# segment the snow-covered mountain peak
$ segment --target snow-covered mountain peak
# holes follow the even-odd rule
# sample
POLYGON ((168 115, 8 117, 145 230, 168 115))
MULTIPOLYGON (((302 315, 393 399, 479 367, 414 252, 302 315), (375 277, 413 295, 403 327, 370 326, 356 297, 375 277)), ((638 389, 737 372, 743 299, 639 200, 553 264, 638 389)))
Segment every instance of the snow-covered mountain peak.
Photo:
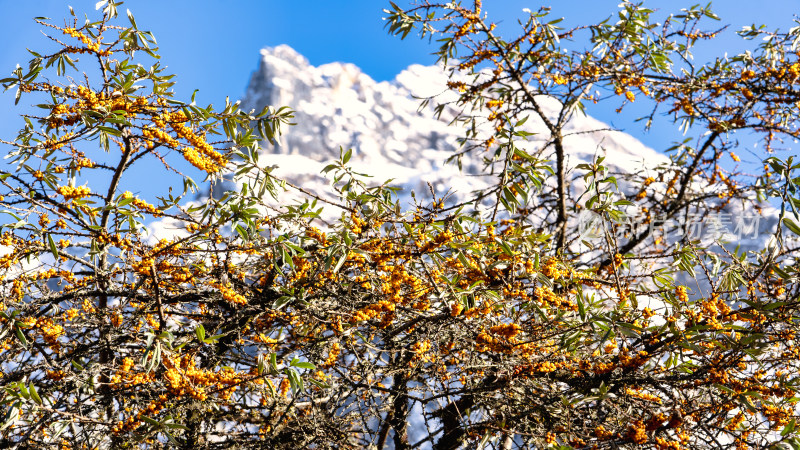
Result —
MULTIPOLYGON (((278 145, 268 151, 269 164, 279 166, 275 174, 316 193, 329 191, 328 181, 319 173, 325 164, 338 157, 340 148, 353 148, 352 164, 356 170, 371 174, 378 183, 390 178, 403 189, 401 196, 407 198, 411 191, 426 192, 430 183, 439 195, 449 191, 460 198, 494 184, 494 176, 483 170, 485 152, 476 151, 463 157, 461 170, 444 162, 460 148, 459 141, 465 129, 449 123, 456 113, 455 106, 447 106, 440 119, 435 117, 432 103, 420 110, 420 98, 435 96, 439 103, 447 103, 457 99, 457 94, 447 88, 447 73, 439 66, 411 65, 390 82, 377 82, 351 63, 330 63, 315 67, 288 45, 262 49, 258 69, 252 74, 243 102, 243 108, 259 110, 266 106, 290 106, 295 112, 295 125, 285 129, 278 145)), ((605 155, 612 170, 630 172, 646 170, 669 160, 627 134, 611 130, 609 126, 591 117, 576 114, 564 128, 568 167, 592 160, 595 155, 605 155)), ((535 135, 520 145, 534 152, 547 146, 547 133, 541 120, 532 118, 524 126, 535 135)), ((541 97, 537 100, 544 111, 555 114, 561 106, 555 98, 541 97)), ((583 186, 573 185, 578 194, 583 186)))
MULTIPOLYGON (((445 92, 447 78, 440 68, 414 65, 400 73, 393 82, 376 82, 352 64, 333 63, 315 67, 287 45, 263 50, 259 68, 252 76, 243 103, 245 109, 261 109, 265 106, 289 106, 296 111, 295 126, 286 128, 278 146, 265 145, 262 164, 277 166, 273 174, 318 195, 336 200, 328 179, 321 174, 323 167, 338 157, 340 147, 354 149, 350 165, 357 171, 373 175, 374 185, 391 178, 394 186, 400 187, 400 203, 408 207, 412 189, 424 198, 431 185, 438 196, 451 193, 450 203, 470 198, 470 194, 496 185, 497 178, 483 170, 484 151, 465 155, 462 170, 444 161, 459 149, 458 140, 465 130, 434 117, 432 106, 419 109, 419 97, 445 92)), ((611 130, 609 126, 591 117, 576 114, 564 128, 566 159, 572 199, 584 203, 586 185, 576 165, 591 161, 596 156, 606 156, 604 163, 614 172, 637 174, 643 177, 658 175, 656 167, 669 162, 669 158, 645 146, 631 135, 611 130)), ((668 242, 675 242, 690 226, 706 244, 713 245, 724 227, 731 246, 741 245, 740 250, 761 251, 777 226, 778 210, 764 203, 758 213, 740 202, 731 202, 718 214, 702 217, 701 222, 686 223, 688 213, 679 218, 655 217, 644 222, 637 207, 631 206, 628 212, 631 226, 658 226, 662 233, 671 233, 668 242)), ((524 127, 534 134, 528 142, 516 143, 534 150, 547 147, 547 132, 540 120, 529 118, 524 127)), ((183 225, 164 222, 155 226, 154 234, 159 236, 185 232, 183 225)), ((586 220, 585 211, 572 213, 568 225, 580 231, 586 220)), ((544 111, 556 111, 560 106, 554 98, 537 98, 544 111)), ((628 185, 620 178, 620 188, 629 195, 637 193, 642 184, 628 185)), ((691 185, 689 196, 708 196, 709 192, 701 185, 691 185)), ((653 183, 654 195, 661 197, 666 190, 666 182, 653 183)), ((339 213, 334 207, 323 211, 324 220, 334 219, 339 213)), ((280 201, 290 202, 306 196, 286 192, 280 201)), ((552 176, 546 183, 555 184, 552 176)))

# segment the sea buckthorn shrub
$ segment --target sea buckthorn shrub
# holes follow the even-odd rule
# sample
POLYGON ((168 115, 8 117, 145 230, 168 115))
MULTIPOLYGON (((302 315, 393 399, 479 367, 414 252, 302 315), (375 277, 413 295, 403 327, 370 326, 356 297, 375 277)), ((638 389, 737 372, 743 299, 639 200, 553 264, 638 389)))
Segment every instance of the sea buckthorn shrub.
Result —
POLYGON ((429 434, 407 443, 414 445, 429 437, 433 448, 457 448, 481 443, 492 448, 790 448, 800 447, 795 428, 798 419, 795 346, 798 312, 797 256, 799 166, 788 150, 799 135, 796 104, 800 98, 797 45, 800 28, 769 32, 770 27, 746 27, 737 33, 751 50, 705 62, 693 59, 692 51, 726 30, 709 7, 694 6, 670 15, 626 0, 607 21, 568 28, 546 8, 526 12, 516 25, 492 23, 490 7, 477 0, 445 3, 422 1, 386 9, 388 31, 401 37, 414 34, 438 42, 437 56, 449 74, 448 94, 425 100, 441 113, 447 110, 453 122, 466 124, 462 149, 452 157, 457 163, 468 152, 484 155, 487 170, 499 176, 494 188, 472 202, 492 196, 495 201, 481 217, 500 223, 484 228, 507 251, 491 261, 503 271, 471 289, 498 296, 465 312, 459 305, 450 309, 452 318, 493 318, 459 334, 449 355, 469 341, 467 372, 451 392, 430 390, 427 397, 447 398, 430 407, 421 399, 429 434), (647 129, 679 130, 684 134, 667 151, 669 162, 632 173, 612 173, 600 147, 594 160, 575 163, 566 148, 575 130, 569 122, 588 107, 606 107, 622 115, 634 108, 647 129), (740 215, 759 216, 763 227, 754 226, 760 244, 747 252, 737 245, 743 236, 701 240, 686 232, 687 218, 727 218, 730 232, 740 215), (597 220, 596 239, 588 239, 577 219, 587 214, 597 220), (524 122, 536 121, 538 136, 525 131, 524 122), (758 150, 750 152, 738 147, 740 139, 758 150))
POLYGON ((375 182, 349 169, 350 149, 325 168, 336 194, 329 197, 275 178, 259 158, 262 143, 275 141, 293 113, 283 107, 247 112, 230 103, 219 111, 174 99, 171 77, 158 64, 154 39, 129 16, 126 26, 117 17, 118 2, 108 1, 99 20, 58 26, 40 19, 55 47, 1 81, 21 99, 36 98, 40 114, 24 114, 24 126, 14 141, 3 141, 13 168, 0 171, 1 206, 9 218, 2 226, 0 330, 1 444, 23 448, 589 448, 762 448, 772 445, 797 446, 797 310, 796 253, 797 164, 769 153, 756 167, 764 172, 754 181, 719 161, 734 157, 732 129, 749 129, 773 152, 781 139, 795 136, 796 34, 745 30, 745 37, 769 37, 758 51, 688 71, 680 65, 694 41, 712 39, 715 32, 700 31, 701 20, 715 17, 709 9, 693 8, 656 26, 647 7, 623 2, 617 18, 588 28, 560 30, 544 9, 527 15, 516 38, 501 37, 478 2, 392 6, 386 13, 390 33, 436 35, 460 113, 456 121, 467 124, 461 152, 481 152, 498 183, 468 199, 432 190, 409 207, 398 202, 395 186, 375 182), (674 148, 671 163, 647 173, 611 174, 601 158, 570 168, 564 149, 568 120, 587 101, 619 106, 649 100, 655 111, 667 105, 674 121, 703 134, 674 148), (662 236, 648 227, 617 234, 628 207, 637 207, 647 220, 720 211, 735 201, 758 208, 763 196, 784 207, 770 245, 763 252, 743 252, 662 236), (134 165, 148 159, 183 186, 152 200, 136 193, 134 165), (599 216, 605 231, 599 242, 582 242, 570 219, 584 210, 599 216), (538 151, 521 149, 531 137, 521 126, 526 119, 542 121, 548 133, 538 151), (561 46, 589 31, 590 50, 576 52, 561 46), (299 203, 279 204, 281 189, 293 189, 304 197, 299 203), (554 118, 541 107, 546 96, 557 99, 563 109, 554 118), (238 187, 225 191, 220 182, 228 174, 238 187), (570 186, 580 180, 587 184, 580 198, 570 186), (203 188, 189 176, 205 176, 203 188))

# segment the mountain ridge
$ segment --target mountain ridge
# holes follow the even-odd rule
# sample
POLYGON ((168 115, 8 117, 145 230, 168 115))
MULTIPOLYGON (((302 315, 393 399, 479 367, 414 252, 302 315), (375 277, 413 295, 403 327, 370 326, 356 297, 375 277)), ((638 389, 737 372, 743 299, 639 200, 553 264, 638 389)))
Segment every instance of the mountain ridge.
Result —
MULTIPOLYGON (((288 45, 263 48, 258 68, 251 75, 242 103, 243 110, 260 110, 265 106, 288 106, 295 111, 295 125, 284 129, 278 146, 269 146, 268 163, 278 165, 275 175, 314 190, 327 190, 328 183, 319 173, 325 164, 338 157, 339 149, 353 148, 352 164, 356 170, 365 171, 379 180, 393 178, 403 189, 400 196, 406 200, 410 190, 425 190, 429 182, 439 194, 447 190, 462 194, 485 188, 495 180, 483 170, 483 155, 469 154, 464 157, 461 172, 455 164, 444 164, 460 147, 458 140, 464 133, 464 128, 449 123, 458 111, 453 104, 458 96, 446 87, 447 76, 439 66, 411 65, 390 81, 376 82, 351 63, 329 63, 315 67, 288 45), (436 102, 448 104, 438 119, 431 104, 420 108, 420 99, 437 95, 436 102)), ((572 167, 582 162, 590 162, 595 154, 613 155, 608 160, 612 170, 632 172, 668 162, 668 158, 643 144, 628 134, 613 130, 607 125, 589 116, 576 116, 565 127, 565 145, 572 167)), ((536 134, 531 141, 520 145, 531 147, 546 145, 538 135, 545 135, 543 123, 532 118, 525 125, 525 130, 536 134)), ((542 98, 543 107, 554 114, 558 105, 554 99, 542 98)))

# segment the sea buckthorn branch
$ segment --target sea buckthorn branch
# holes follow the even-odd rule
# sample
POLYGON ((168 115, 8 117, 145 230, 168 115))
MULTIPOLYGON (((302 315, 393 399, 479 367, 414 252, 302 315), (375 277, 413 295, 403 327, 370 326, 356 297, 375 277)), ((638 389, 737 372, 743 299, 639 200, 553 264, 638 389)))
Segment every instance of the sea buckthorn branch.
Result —
MULTIPOLYGON (((72 61, 61 57, 70 50, 34 60, 30 74, 4 80, 9 88, 17 81, 21 93, 43 92, 56 98, 49 117, 30 117, 56 133, 72 127, 78 128, 67 138, 48 137, 42 145, 27 145, 35 132, 29 126, 20 135, 19 143, 12 143, 23 159, 34 156, 44 163, 40 171, 31 170, 35 184, 14 174, 4 177, 4 185, 14 191, 23 185, 21 201, 33 208, 47 208, 59 218, 56 228, 48 228, 43 242, 27 250, 12 253, 7 264, 14 267, 26 254, 53 255, 55 268, 68 259, 87 269, 43 275, 42 281, 57 277, 62 295, 53 295, 38 282, 28 287, 33 302, 28 305, 13 303, 3 305, 34 310, 36 303, 45 306, 30 324, 36 332, 20 331, 20 342, 15 345, 5 342, 15 355, 29 342, 39 353, 31 356, 55 363, 47 369, 49 383, 63 379, 65 358, 81 361, 96 361, 91 373, 100 375, 97 391, 90 395, 104 397, 105 415, 112 409, 117 375, 103 367, 113 363, 118 352, 109 348, 134 348, 145 344, 136 321, 149 321, 147 307, 163 300, 175 309, 160 313, 161 321, 151 326, 158 331, 172 326, 167 320, 201 316, 183 308, 181 303, 187 301, 202 309, 206 304, 217 305, 212 291, 201 289, 193 296, 174 296, 205 271, 193 265, 204 251, 192 245, 187 252, 180 251, 181 242, 159 246, 149 264, 160 272, 159 276, 141 277, 124 269, 128 254, 148 256, 140 240, 119 234, 128 217, 163 217, 175 220, 186 218, 166 212, 173 200, 157 208, 129 193, 118 195, 117 190, 130 165, 148 153, 141 138, 143 126, 154 118, 167 117, 161 128, 179 142, 184 140, 205 157, 214 159, 214 172, 224 162, 204 139, 204 134, 213 129, 200 123, 213 115, 190 105, 169 106, 163 102, 161 87, 155 79, 154 95, 133 97, 129 86, 114 85, 118 79, 127 69, 119 64, 107 64, 103 58, 109 56, 115 44, 104 50, 94 44, 97 35, 84 34, 83 29, 68 28, 65 32, 87 44, 86 51, 96 53, 101 64, 104 87, 97 91, 86 85, 58 88, 33 81, 43 66, 72 61), (113 168, 112 180, 103 199, 106 207, 99 210, 86 200, 91 191, 88 187, 61 181, 59 165, 52 164, 52 153, 81 143, 92 136, 99 136, 101 145, 113 142, 121 144, 122 151, 117 163, 97 162, 73 155, 69 168, 73 177, 84 171, 113 168), (68 323, 79 318, 87 329, 101 330, 101 341, 109 342, 98 351, 97 342, 68 323), (68 233, 87 240, 82 243, 58 239, 60 229, 82 230, 68 233), (133 335, 125 338, 118 333, 123 325, 132 325, 133 335), (89 250, 89 259, 76 258, 72 252, 89 250), (99 220, 84 221, 85 214, 99 214, 99 220), (187 255, 189 265, 170 258, 187 255), (74 342, 62 341, 65 332, 73 336, 74 342), (49 188, 60 197, 45 194, 49 188), (99 266, 90 258, 99 255, 99 266), (47 153, 32 155, 43 148, 47 153)), ((275 136, 279 125, 291 116, 289 111, 281 110, 279 114, 259 119, 260 125, 275 136)), ((220 119, 228 122, 228 128, 240 126, 253 118, 229 109, 220 119)), ((223 302, 244 297, 228 284, 218 284, 223 302)), ((21 293, 23 280, 39 276, 35 271, 3 284, 21 293)), ((44 417, 21 436, 25 439, 43 439, 37 435, 44 417)), ((135 418, 117 431, 138 429, 143 422, 135 418)), ((99 442, 109 437, 87 430, 88 435, 99 442)), ((43 214, 39 220, 42 229, 52 222, 43 214)), ((119 43, 138 32, 132 31, 122 35, 114 43, 119 43)), ((134 50, 137 43, 126 43, 126 50, 134 50)), ((57 405, 70 408, 62 396, 57 405)), ((216 388, 205 392, 224 393, 225 389, 216 388)), ((22 248, 22 240, 8 242, 22 248)), ((57 393, 59 389, 46 389, 46 393, 57 393)), ((72 435, 73 443, 80 440, 79 435, 72 435)), ((199 231, 208 232, 212 228, 204 226, 199 231)), ((160 357, 154 356, 147 360, 157 362, 160 357)), ((84 378, 79 369, 74 376, 84 378)), ((207 285, 214 287, 213 277, 207 285)), ((66 68, 56 67, 59 74, 66 68)), ((30 231, 38 232, 31 223, 30 231)), ((27 408, 38 409, 34 403, 27 408)), ((106 30, 116 29, 100 25, 106 30)))
MULTIPOLYGON (((590 70, 586 69, 588 55, 582 55, 581 64, 583 68, 574 81, 576 91, 570 86, 565 94, 551 89, 547 93, 562 99, 568 107, 562 108, 556 123, 560 122, 571 109, 571 105, 578 104, 582 96, 573 94, 589 86, 589 83, 603 82, 603 72, 608 69, 606 80, 622 80, 638 87, 642 87, 644 92, 652 94, 652 90, 643 84, 648 78, 660 84, 666 79, 679 84, 686 82, 674 77, 665 77, 661 75, 670 67, 663 63, 672 51, 672 45, 667 39, 674 33, 665 25, 662 38, 654 34, 654 39, 663 41, 660 47, 651 47, 647 49, 649 55, 657 54, 652 61, 645 59, 630 61, 630 58, 636 58, 638 47, 643 38, 627 27, 636 26, 635 21, 646 22, 652 12, 642 8, 637 9, 631 5, 626 5, 622 21, 614 26, 596 27, 594 39, 598 46, 607 41, 606 47, 602 50, 599 66, 592 64, 590 70), (649 66, 654 69, 653 73, 643 73, 639 75, 621 72, 616 68, 621 59, 637 71, 646 70, 649 66)), ((441 10, 445 15, 441 17, 436 16, 436 20, 452 19, 455 10, 468 19, 466 23, 476 22, 481 18, 464 8, 452 9, 447 5, 425 3, 409 11, 424 9, 431 11, 441 10)), ((698 19, 708 12, 704 10, 694 11, 677 22, 685 29, 696 27, 698 19)), ((514 73, 526 73, 537 67, 533 64, 526 66, 507 64, 509 76, 514 73)), ((517 37, 511 44, 495 46, 499 54, 506 55, 508 50, 514 48, 513 42, 520 42, 517 37)), ((553 33, 548 27, 540 27, 542 31, 541 37, 553 33)), ((547 16, 545 12, 530 15, 536 19, 547 16)), ((676 44, 676 49, 687 50, 689 46, 676 44)), ((492 27, 487 25, 484 30, 488 35, 492 33, 492 27)), ((494 99, 486 101, 487 105, 493 105, 499 102, 494 99)), ((507 101, 509 105, 519 105, 519 102, 507 101)), ((454 87, 463 85, 463 82, 454 82, 454 87)), ((524 87, 529 81, 523 80, 520 84, 524 87)), ((655 27, 651 24, 647 24, 649 31, 655 27)), ((554 53, 553 58, 563 58, 554 53)), ((465 46, 474 45, 472 41, 465 46)), ((709 12, 709 18, 714 15, 709 12)), ((530 26, 526 29, 536 29, 530 26)), ((418 22, 425 22, 421 18, 418 22)), ((456 38, 452 45, 456 45, 456 38)), ((569 73, 576 73, 571 69, 569 73)), ((520 50, 520 54, 526 53, 520 50)))
MULTIPOLYGON (((673 171, 675 177, 658 180, 667 183, 666 197, 656 198, 647 207, 649 214, 668 212, 669 217, 691 211, 690 207, 704 206, 700 210, 719 212, 734 197, 749 201, 744 195, 759 190, 754 186, 740 186, 715 165, 730 144, 726 131, 734 129, 756 129, 760 127, 747 122, 753 117, 762 122, 766 114, 759 111, 762 105, 774 115, 778 110, 763 96, 764 103, 758 104, 757 95, 773 92, 766 82, 764 88, 753 89, 753 80, 760 79, 759 70, 747 69, 746 57, 736 61, 746 67, 731 68, 724 64, 706 66, 708 78, 695 77, 696 69, 678 76, 670 74, 671 64, 669 54, 676 54, 689 67, 692 63, 684 57, 695 40, 710 38, 720 31, 705 33, 696 30, 702 16, 714 18, 714 14, 704 8, 692 8, 682 15, 665 21, 660 37, 657 33, 651 34, 660 47, 651 47, 640 53, 649 34, 630 30, 638 21, 653 29, 648 16, 653 12, 636 5, 624 4, 620 22, 594 27, 596 43, 605 45, 598 60, 593 62, 591 55, 582 57, 580 71, 557 65, 550 66, 543 72, 553 74, 550 80, 556 86, 566 86, 564 91, 550 90, 546 92, 569 103, 587 92, 588 83, 610 83, 616 94, 631 102, 637 100, 632 88, 656 100, 651 119, 659 103, 671 98, 676 102, 676 121, 689 125, 697 121, 709 127, 711 133, 700 141, 697 149, 687 148, 674 159, 679 164, 673 171), (725 190, 718 195, 722 201, 705 207, 715 194, 697 194, 693 188, 698 182, 724 185, 725 190), (710 81, 717 76, 723 80, 731 76, 734 80, 722 82, 710 81), (618 70, 619 65, 629 63, 630 71, 618 70), (686 43, 675 43, 675 36, 686 38, 686 43), (573 80, 563 74, 580 75, 573 80), (639 59, 639 55, 646 55, 652 59, 639 59), (723 95, 724 103, 715 102, 723 95), (675 22, 678 30, 671 28, 675 22)), ((650 274, 624 275, 616 271, 613 284, 607 281, 602 273, 592 278, 593 289, 603 286, 615 288, 605 290, 604 298, 626 298, 623 289, 641 295, 645 292, 658 293, 665 297, 668 305, 675 302, 688 305, 663 310, 663 317, 676 338, 665 339, 662 344, 650 337, 626 342, 624 346, 617 340, 605 347, 610 354, 618 355, 615 363, 591 366, 601 374, 613 374, 615 365, 620 364, 624 373, 632 373, 644 362, 658 360, 650 353, 659 351, 663 355, 673 355, 676 344, 690 341, 710 345, 718 333, 728 333, 732 323, 742 318, 754 328, 741 331, 755 340, 764 323, 770 322, 766 315, 748 307, 733 307, 737 298, 735 286, 742 286, 743 280, 736 280, 734 264, 723 263, 722 289, 713 289, 717 294, 707 299, 695 299, 682 290, 675 298, 668 294, 672 289, 655 289, 646 286, 650 274), (632 349, 650 340, 657 346, 639 350, 647 353, 638 357, 632 349), (682 325, 679 317, 686 317, 682 325), (731 297, 722 301, 722 295, 731 297)), ((480 2, 475 2, 474 8, 464 8, 459 5, 423 3, 406 10, 393 5, 393 10, 388 11, 390 32, 406 35, 417 25, 421 25, 421 33, 452 33, 453 39, 445 39, 441 54, 444 63, 454 55, 456 46, 462 44, 468 50, 462 70, 472 69, 490 61, 494 54, 485 48, 482 40, 472 37, 480 30, 476 26, 481 19, 480 2)), ((706 413, 714 420, 727 421, 725 409, 716 410, 702 405, 686 414, 679 411, 672 416, 661 417, 657 413, 643 422, 631 417, 632 427, 616 432, 599 431, 588 436, 592 441, 609 445, 640 444, 651 440, 660 448, 675 448, 704 441, 702 437, 693 442, 684 430, 670 431, 685 425, 683 416, 694 416, 695 423, 703 423, 696 418, 706 413), (652 439, 651 432, 659 434, 652 439)), ((474 111, 475 93, 487 88, 484 79, 471 84, 452 78, 448 86, 461 94, 461 101, 474 111)), ((625 329, 641 320, 648 321, 659 313, 645 307, 640 319, 623 318, 636 312, 621 304, 616 318, 608 319, 611 324, 620 320, 627 323, 625 329)), ((496 109, 512 104, 511 114, 521 111, 514 100, 488 96, 482 103, 489 110, 491 119, 497 119, 496 109)), ((711 379, 720 379, 719 368, 715 366, 697 370, 685 380, 701 385, 711 379)), ((741 445, 765 441, 752 440, 754 433, 735 434, 740 430, 734 425, 717 431, 728 434, 741 445)), ((771 36, 778 45, 766 44, 764 55, 775 55, 784 51, 789 34, 771 36)), ((557 433, 548 433, 541 442, 584 446, 587 438, 572 441, 560 440, 557 433)), ((649 228, 643 233, 621 241, 633 250, 651 237, 649 228)), ((487 334, 480 338, 483 346, 505 352, 506 344, 487 334)), ((682 254, 678 259, 680 270, 689 272, 692 265, 704 266, 703 259, 688 259, 682 254)), ((769 144, 774 138, 773 132, 779 129, 774 123, 761 122, 760 129, 769 144)), ((620 390, 618 383, 612 392, 623 392, 639 401, 656 401, 649 397, 639 395, 635 388, 620 390)), ((785 294, 786 289, 774 281, 762 286, 763 291, 785 294)), ((614 251, 601 253, 599 268, 612 264, 614 251)), ((657 249, 645 258, 670 260, 657 255, 674 253, 668 248, 657 249)), ((715 287, 718 270, 703 270, 703 276, 715 287)), ((465 436, 463 424, 453 422, 450 432, 465 436)), ((698 427, 695 431, 712 439, 713 429, 698 427)), ((743 370, 751 366, 753 359, 742 354, 743 370)), ((615 324, 606 328, 614 334, 620 334, 624 328, 615 324)), ((651 272, 656 285, 663 285, 662 276, 654 274, 669 272, 651 272)), ((706 394, 724 398, 728 395, 712 389, 706 394)), ((771 81, 781 76, 778 70, 763 78, 771 81)), ((564 56, 543 52, 557 61, 566 61, 564 56)), ((762 62, 775 68, 775 60, 765 56, 762 62)), ((536 65, 514 67, 524 74, 536 65)), ((624 250, 632 258, 628 261, 641 260, 641 256, 624 250)), ((794 131, 790 126, 779 131, 791 136, 794 131)), ((530 77, 519 84, 536 83, 537 78, 530 77)), ((703 251, 701 258, 714 257, 714 252, 703 251)), ((791 91, 783 89, 778 93, 791 98, 791 91)), ((732 355, 745 347, 735 343, 732 355)), ((762 262, 757 268, 762 275, 767 265, 762 262)), ((526 435, 517 425, 512 432, 526 435)), ((621 246, 613 238, 609 248, 621 246)), ((661 392, 675 392, 677 384, 661 392)), ((780 328, 785 327, 778 318, 774 325, 780 328)), ((460 309, 454 309, 455 317, 463 313, 460 309)), ((548 36, 543 27, 538 36, 548 36)), ((645 190, 639 200, 649 198, 645 190)), ((749 296, 756 293, 751 283, 749 296)), ((504 50, 500 45, 496 50, 502 55, 504 50)), ((504 74, 495 74, 496 79, 504 78, 504 74)), ((647 186, 657 180, 648 178, 647 186)), ((638 333, 645 329, 634 325, 638 333)), ((757 32, 744 30, 756 37, 757 32)), ((779 426, 787 422, 778 419, 779 426)), ((562 119, 567 110, 562 108, 562 119)), ((492 75, 486 75, 490 84, 492 75)), ((740 162, 734 154, 731 159, 740 162)), ((513 39, 505 42, 520 42, 513 39)))
MULTIPOLYGON (((320 225, 312 198, 281 208, 263 194, 276 192, 280 181, 258 164, 256 140, 273 140, 292 112, 267 108, 259 114, 238 112, 228 101, 222 113, 171 100, 160 71, 149 78, 132 66, 107 64, 101 89, 65 85, 62 93, 21 72, 7 83, 23 83, 30 94, 56 95, 50 115, 38 119, 45 133, 26 126, 15 149, 43 164, 2 180, 10 198, 28 199, 29 209, 17 226, 4 227, 0 244, 10 250, 0 256, 0 355, 17 365, 4 368, 5 399, 12 412, 5 443, 45 446, 201 446, 218 439, 239 447, 339 446, 361 448, 394 440, 396 448, 428 442, 435 448, 452 448, 496 439, 528 446, 695 448, 723 436, 738 445, 766 446, 769 428, 784 429, 794 417, 795 388, 785 376, 796 371, 797 291, 789 244, 773 259, 771 268, 723 261, 715 271, 712 249, 663 247, 648 253, 613 256, 602 247, 592 261, 608 257, 621 269, 609 274, 567 252, 552 257, 552 219, 541 231, 532 231, 528 214, 557 215, 557 196, 533 202, 527 192, 547 182, 546 168, 537 154, 516 149, 510 126, 498 131, 498 164, 510 169, 494 189, 516 214, 487 216, 442 204, 447 200, 434 192, 408 212, 398 209, 391 186, 370 187, 347 167, 347 151, 328 169, 338 189, 341 219, 320 225), (200 171, 213 181, 233 154, 242 189, 200 203, 180 204, 196 183, 185 179, 184 195, 153 204, 125 189, 125 174, 133 162, 151 154, 160 162, 188 147, 194 149, 200 171), (80 177, 100 167, 114 167, 111 185, 88 199, 80 177), (177 231, 174 237, 148 240, 136 226, 154 218, 177 231), (103 417, 80 422, 55 438, 41 427, 56 417, 103 417), (141 96, 119 82, 127 72, 154 83, 152 94, 141 96), (103 133, 121 152, 78 153, 103 133), (68 156, 76 182, 69 183, 47 151, 68 156), (697 289, 674 280, 697 267, 697 289), (421 410, 420 442, 409 442, 416 412, 421 410), (231 142, 206 140, 220 126, 231 142), (237 432, 213 432, 220 423, 236 423, 237 432), (261 119, 258 132, 231 132, 261 119), (39 263, 25 263, 26 255, 39 255, 39 263), (42 145, 28 145, 39 135, 42 145)), ((632 88, 690 99, 682 113, 705 111, 682 79, 661 90, 634 73, 608 69, 635 54, 624 28, 646 13, 626 6, 625 20, 609 33, 614 43, 600 63, 580 65, 586 79, 612 81, 629 102, 632 88)), ((478 50, 485 49, 479 1, 473 8, 426 4, 446 9, 445 28, 478 50)), ((524 96, 502 97, 484 82, 509 83, 503 73, 486 75, 474 93, 497 121, 522 112, 524 96)), ((674 198, 686 171, 672 168, 630 178, 654 203, 674 198), (656 195, 659 183, 674 190, 670 198, 656 195)), ((587 84, 572 79, 568 57, 550 56, 560 70, 541 83, 569 96, 585 95, 587 84)), ((553 33, 543 28, 510 42, 528 42, 542 53, 516 69, 525 74, 559 46, 538 40, 553 33)), ((622 182, 615 192, 597 184, 614 176, 594 171, 595 194, 612 203, 626 194, 622 182)), ((498 56, 476 52, 474 69, 498 56)), ((23 203, 2 198, 3 205, 24 212, 23 203)), ((708 200, 687 190, 685 204, 708 200)), ((700 179, 719 179, 728 172, 715 169, 700 179)), ((706 151, 718 160, 721 151, 712 145, 706 151)), ((411 11, 401 20, 423 20, 411 11)), ((452 79, 455 90, 472 87, 452 79)), ((616 236, 605 247, 619 247, 616 236)))

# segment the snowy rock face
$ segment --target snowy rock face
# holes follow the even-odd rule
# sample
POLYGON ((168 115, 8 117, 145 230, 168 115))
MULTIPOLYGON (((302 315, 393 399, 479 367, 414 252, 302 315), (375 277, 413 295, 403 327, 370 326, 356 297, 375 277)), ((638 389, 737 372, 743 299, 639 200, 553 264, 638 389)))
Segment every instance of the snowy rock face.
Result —
MULTIPOLYGON (((448 125, 457 112, 451 105, 445 108, 440 118, 434 116, 433 105, 456 100, 455 94, 446 87, 447 77, 441 68, 411 65, 390 82, 376 82, 352 64, 332 63, 315 67, 289 46, 262 49, 259 67, 252 75, 242 105, 243 109, 260 111, 265 106, 290 106, 295 112, 295 125, 284 128, 279 145, 266 147, 269 154, 262 157, 267 165, 276 165, 275 175, 315 193, 331 192, 330 181, 320 173, 323 167, 338 157, 340 147, 353 149, 351 164, 354 170, 371 175, 374 185, 393 178, 393 185, 401 187, 400 200, 408 206, 412 189, 423 197, 432 185, 438 197, 450 191, 454 201, 494 184, 497 178, 484 170, 483 158, 488 155, 475 151, 464 157, 461 171, 454 163, 444 164, 460 147, 458 140, 466 131, 459 125, 448 125), (438 96, 428 107, 420 108, 421 98, 438 96)), ((609 126, 595 119, 577 113, 563 130, 572 197, 577 198, 586 188, 580 172, 571 170, 578 164, 591 161, 596 156, 606 155, 605 163, 613 173, 639 173, 644 177, 653 175, 655 166, 669 163, 669 159, 625 133, 610 130, 609 126)), ((740 242, 746 250, 760 250, 775 227, 776 211, 768 205, 760 222, 755 224, 757 237, 740 242)), ((533 153, 545 147, 548 134, 541 121, 533 117, 525 123, 525 130, 536 134, 520 146, 533 153)), ((555 99, 541 97, 540 104, 548 114, 554 115, 560 106, 555 99)), ((724 213, 730 218, 745 214, 740 205, 730 204, 724 213)), ((634 195, 638 188, 620 183, 620 189, 634 195)), ((689 188, 699 193, 703 188, 689 188)))
MULTIPOLYGON (((471 154, 464 158, 461 172, 456 165, 444 163, 460 146, 457 140, 465 132, 460 126, 448 124, 456 111, 448 106, 439 119, 434 117, 433 105, 420 109, 421 98, 437 95, 436 101, 441 103, 453 100, 455 95, 446 88, 447 77, 439 67, 410 66, 390 82, 376 82, 352 64, 332 63, 315 67, 289 46, 262 49, 259 69, 252 74, 243 103, 243 109, 261 110, 265 106, 289 106, 296 112, 295 125, 285 129, 280 143, 266 159, 280 168, 274 174, 311 189, 325 189, 327 183, 319 171, 328 163, 338 157, 340 147, 353 149, 353 169, 373 175, 376 184, 392 177, 407 196, 411 189, 425 193, 429 182, 440 196, 447 191, 464 194, 484 188, 495 180, 483 172, 482 154, 471 154)), ((565 132, 574 134, 566 138, 570 166, 591 160, 594 155, 606 153, 613 170, 628 171, 642 170, 645 160, 650 168, 668 159, 624 133, 603 130, 609 126, 589 117, 579 116, 570 122, 565 132)), ((545 137, 543 125, 532 118, 525 126, 545 137)), ((545 108, 555 111, 557 106, 554 100, 542 99, 545 108)), ((533 136, 529 146, 542 146, 544 141, 533 136)))

